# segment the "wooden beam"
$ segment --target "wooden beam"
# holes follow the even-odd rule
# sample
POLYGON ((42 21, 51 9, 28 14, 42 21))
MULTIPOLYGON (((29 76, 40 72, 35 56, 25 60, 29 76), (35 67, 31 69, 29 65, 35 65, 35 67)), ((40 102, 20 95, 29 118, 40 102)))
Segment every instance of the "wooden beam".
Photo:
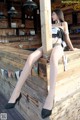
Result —
MULTIPOLYGON (((46 56, 50 55, 52 48, 52 40, 51 25, 51 3, 50 2, 52 1, 48 0, 40 0, 40 8, 41 22, 41 34, 42 40, 43 52, 43 56, 48 55, 46 56)), ((49 68, 47 64, 46 65, 47 79, 47 83, 49 87, 49 79, 50 75, 48 74, 50 70, 50 66, 49 68)))
POLYGON ((40 0, 40 8, 41 22, 41 32, 42 42, 43 50, 44 54, 45 54, 49 55, 51 51, 52 47, 52 40, 51 27, 51 5, 50 0, 40 0))

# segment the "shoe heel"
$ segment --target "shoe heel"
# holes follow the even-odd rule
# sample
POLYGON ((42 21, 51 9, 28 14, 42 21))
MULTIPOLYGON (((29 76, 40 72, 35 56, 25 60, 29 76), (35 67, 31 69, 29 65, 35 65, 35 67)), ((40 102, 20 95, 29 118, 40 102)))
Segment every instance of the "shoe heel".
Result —
POLYGON ((22 96, 21 92, 18 98, 17 97, 16 104, 17 102, 19 106, 19 104, 22 96))
POLYGON ((20 100, 22 96, 21 94, 21 92, 19 96, 14 103, 8 103, 5 107, 5 109, 9 109, 14 108, 17 103, 18 103, 18 106, 20 101, 20 100))
POLYGON ((20 104, 20 100, 16 103, 19 105, 20 104))

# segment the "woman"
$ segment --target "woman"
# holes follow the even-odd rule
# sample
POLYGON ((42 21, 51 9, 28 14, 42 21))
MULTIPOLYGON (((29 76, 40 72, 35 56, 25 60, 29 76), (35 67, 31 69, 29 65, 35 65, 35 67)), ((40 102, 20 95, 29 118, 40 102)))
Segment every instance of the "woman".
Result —
MULTIPOLYGON (((63 53, 63 37, 61 36, 65 36, 65 38, 66 42, 71 50, 75 50, 70 40, 69 35, 67 22, 64 21, 64 17, 63 12, 59 9, 57 9, 52 12, 52 23, 53 21, 52 28, 52 36, 53 46, 52 51, 50 57, 50 87, 48 95, 46 99, 45 103, 41 112, 41 117, 44 118, 45 118, 51 115, 53 104, 54 97, 55 91, 55 83, 57 75, 58 69, 57 71, 58 66, 58 62, 61 57, 62 57, 63 53), (65 33, 64 34, 64 35, 61 34, 65 33), (63 33, 61 32, 64 31, 63 33)), ((21 96, 21 89, 24 83, 28 77, 30 72, 33 65, 43 54, 43 47, 41 47, 35 51, 30 55, 29 56, 26 62, 22 72, 18 81, 14 90, 8 103, 5 107, 7 109, 9 109, 15 107, 16 103, 20 100, 21 96)))

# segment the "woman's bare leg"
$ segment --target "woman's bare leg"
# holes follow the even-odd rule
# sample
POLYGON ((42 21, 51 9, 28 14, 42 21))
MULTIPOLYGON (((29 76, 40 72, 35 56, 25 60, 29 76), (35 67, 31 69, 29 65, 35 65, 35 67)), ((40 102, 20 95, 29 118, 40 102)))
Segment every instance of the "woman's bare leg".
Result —
POLYGON ((16 99, 19 95, 22 87, 29 75, 32 67, 35 62, 42 56, 42 50, 43 52, 42 47, 41 47, 35 51, 30 55, 29 56, 26 62, 22 72, 21 73, 20 77, 13 92, 9 101, 9 103, 14 103, 16 99))
POLYGON ((55 94, 55 85, 56 79, 58 72, 58 62, 60 58, 61 58, 63 54, 63 50, 61 46, 59 45, 57 46, 55 46, 52 51, 50 59, 50 89, 47 97, 44 105, 43 108, 50 110, 51 110, 53 106, 53 102, 55 94))

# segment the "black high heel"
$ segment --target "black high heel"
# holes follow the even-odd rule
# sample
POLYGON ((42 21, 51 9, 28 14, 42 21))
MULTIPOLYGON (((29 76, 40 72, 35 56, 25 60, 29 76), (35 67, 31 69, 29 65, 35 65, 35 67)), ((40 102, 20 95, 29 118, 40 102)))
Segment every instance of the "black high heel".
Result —
POLYGON ((43 119, 50 116, 52 112, 52 110, 45 109, 43 108, 41 112, 41 116, 43 119))
POLYGON ((7 103, 7 106, 6 104, 5 109, 10 109, 15 107, 16 103, 20 104, 19 103, 19 102, 22 96, 21 92, 19 96, 16 100, 15 103, 7 103))

